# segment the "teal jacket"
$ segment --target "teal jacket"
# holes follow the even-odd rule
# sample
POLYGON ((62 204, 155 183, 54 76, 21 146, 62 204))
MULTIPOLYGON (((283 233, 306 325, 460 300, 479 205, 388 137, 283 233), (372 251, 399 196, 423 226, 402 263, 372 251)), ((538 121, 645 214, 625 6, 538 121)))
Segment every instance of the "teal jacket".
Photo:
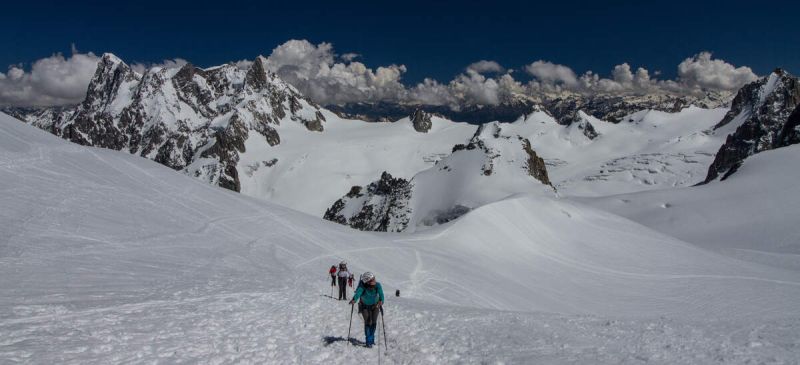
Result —
POLYGON ((365 305, 374 305, 379 301, 384 302, 384 294, 380 283, 376 283, 375 289, 369 289, 364 285, 359 285, 354 294, 353 301, 357 302, 360 298, 362 303, 365 305))

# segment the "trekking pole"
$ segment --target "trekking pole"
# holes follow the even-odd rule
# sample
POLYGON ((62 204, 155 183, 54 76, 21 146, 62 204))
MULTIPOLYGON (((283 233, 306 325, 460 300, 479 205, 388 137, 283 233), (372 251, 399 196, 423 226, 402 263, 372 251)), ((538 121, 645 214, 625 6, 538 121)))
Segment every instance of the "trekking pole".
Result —
POLYGON ((354 307, 354 304, 351 304, 351 310, 350 321, 348 329, 347 341, 350 342, 350 336, 352 324, 352 319, 354 307))
POLYGON ((388 351, 388 341, 386 337, 385 323, 384 318, 382 305, 380 308, 382 325, 384 334, 384 342, 386 350, 388 351))

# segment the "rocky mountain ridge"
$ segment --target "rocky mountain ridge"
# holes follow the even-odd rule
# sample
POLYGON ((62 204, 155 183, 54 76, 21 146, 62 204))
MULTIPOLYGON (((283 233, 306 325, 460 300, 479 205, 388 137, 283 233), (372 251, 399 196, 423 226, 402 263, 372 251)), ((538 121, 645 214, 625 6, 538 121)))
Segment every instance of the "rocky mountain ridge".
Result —
POLYGON ((783 147, 800 142, 800 79, 781 69, 777 69, 768 76, 747 85, 740 89, 733 101, 730 111, 725 116, 714 128, 714 133, 729 133, 725 143, 718 151, 713 162, 709 168, 704 184, 719 178, 723 180, 735 172, 744 160, 751 155, 768 150, 783 147), (733 134, 729 131, 734 128, 733 134))
POLYGON ((22 116, 28 122, 75 143, 124 151, 157 161, 176 170, 181 170, 216 185, 236 191, 240 191, 239 172, 236 167, 240 153, 245 152, 245 141, 256 136, 272 147, 280 143, 279 126, 283 123, 299 123, 312 132, 321 132, 324 128, 325 118, 319 106, 305 98, 294 88, 266 69, 264 57, 258 57, 246 70, 231 64, 204 69, 188 64, 176 69, 154 67, 140 75, 116 56, 107 53, 103 55, 88 88, 85 100, 75 108, 18 111, 16 116, 22 116))

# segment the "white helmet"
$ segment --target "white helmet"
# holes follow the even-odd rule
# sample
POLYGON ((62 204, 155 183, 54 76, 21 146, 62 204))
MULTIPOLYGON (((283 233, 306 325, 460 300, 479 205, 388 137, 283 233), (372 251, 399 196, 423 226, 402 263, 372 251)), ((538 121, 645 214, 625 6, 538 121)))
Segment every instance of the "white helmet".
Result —
POLYGON ((339 264, 339 266, 347 266, 347 262, 345 261, 341 261, 339 264))
POLYGON ((373 273, 369 272, 364 272, 361 276, 360 278, 362 282, 366 284, 375 278, 375 276, 373 273))

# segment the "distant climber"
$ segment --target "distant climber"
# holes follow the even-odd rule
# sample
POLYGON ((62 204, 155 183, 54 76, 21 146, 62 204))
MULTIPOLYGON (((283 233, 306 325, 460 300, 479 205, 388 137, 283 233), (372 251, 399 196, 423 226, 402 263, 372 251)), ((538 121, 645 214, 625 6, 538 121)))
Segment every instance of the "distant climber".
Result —
POLYGON ((359 302, 358 312, 363 316, 365 327, 366 347, 372 347, 375 342, 375 334, 379 315, 381 311, 381 307, 384 300, 384 295, 381 284, 377 282, 374 275, 370 272, 366 272, 361 275, 361 279, 359 285, 354 294, 353 299, 349 302, 352 306, 355 302, 359 302))
POLYGON ((352 274, 348 270, 346 261, 342 261, 339 265, 337 274, 338 278, 339 295, 338 298, 340 300, 347 300, 347 283, 348 279, 352 274))
POLYGON ((329 268, 329 272, 331 279, 331 287, 336 286, 336 274, 337 270, 335 265, 332 265, 330 269, 329 268))

